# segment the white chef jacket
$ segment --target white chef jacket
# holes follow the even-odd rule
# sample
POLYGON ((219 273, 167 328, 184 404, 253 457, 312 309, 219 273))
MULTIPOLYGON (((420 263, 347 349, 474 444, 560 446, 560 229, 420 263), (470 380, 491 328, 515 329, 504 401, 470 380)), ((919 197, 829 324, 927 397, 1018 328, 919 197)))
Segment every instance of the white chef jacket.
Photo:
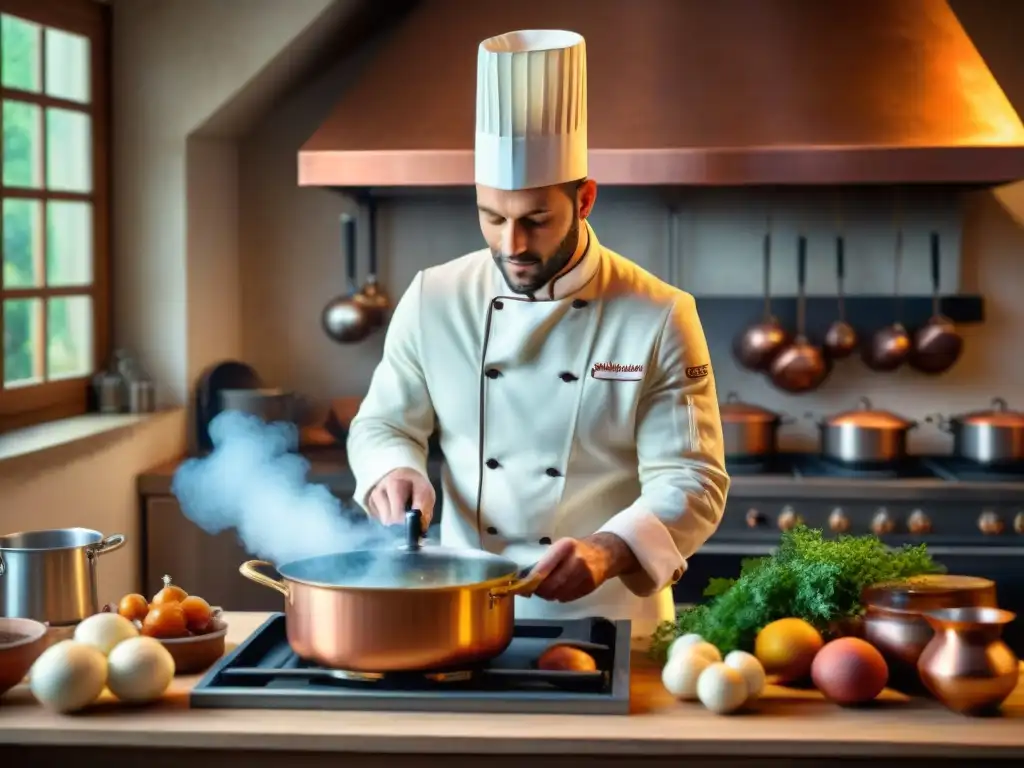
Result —
POLYGON ((380 362, 348 435, 348 458, 357 483, 355 500, 365 508, 374 485, 391 470, 404 466, 426 474, 427 440, 437 426, 446 464, 442 477, 441 543, 447 546, 477 548, 503 555, 526 567, 537 561, 551 542, 562 537, 582 538, 598 531, 615 533, 630 546, 642 569, 609 581, 584 598, 568 603, 516 597, 518 618, 578 618, 590 616, 632 620, 634 636, 648 636, 658 623, 674 618, 671 587, 685 572, 687 560, 719 526, 729 487, 718 402, 708 349, 692 296, 661 281, 627 259, 601 246, 588 222, 589 247, 571 269, 531 299, 510 291, 487 248, 419 272, 393 311, 380 362))

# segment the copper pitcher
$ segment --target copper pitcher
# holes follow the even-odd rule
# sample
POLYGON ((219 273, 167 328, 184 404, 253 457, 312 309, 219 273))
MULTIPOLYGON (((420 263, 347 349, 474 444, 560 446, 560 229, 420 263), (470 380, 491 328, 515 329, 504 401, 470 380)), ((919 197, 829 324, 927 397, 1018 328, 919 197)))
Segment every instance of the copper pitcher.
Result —
POLYGON ((943 609, 925 612, 924 616, 936 633, 919 658, 918 669, 922 681, 935 697, 951 710, 966 715, 985 714, 997 709, 1015 689, 1019 678, 1019 661, 1002 639, 1003 627, 1015 619, 1015 613, 987 606, 943 609))
POLYGON ((930 574, 868 586, 862 593, 864 638, 882 652, 889 666, 890 678, 889 687, 907 693, 924 693, 917 666, 920 655, 934 636, 934 630, 922 616, 923 612, 940 609, 962 607, 997 607, 996 587, 992 581, 975 577, 940 574, 930 574))

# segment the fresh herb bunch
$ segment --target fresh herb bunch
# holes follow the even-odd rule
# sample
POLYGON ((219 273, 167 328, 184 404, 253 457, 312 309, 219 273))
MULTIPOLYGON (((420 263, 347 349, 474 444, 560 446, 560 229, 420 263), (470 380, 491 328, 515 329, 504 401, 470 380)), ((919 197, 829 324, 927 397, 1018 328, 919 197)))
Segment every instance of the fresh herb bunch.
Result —
POLYGON ((682 610, 675 623, 666 622, 657 629, 652 639, 651 653, 663 662, 669 644, 680 634, 696 633, 719 648, 723 654, 737 649, 751 652, 758 630, 779 618, 800 617, 826 634, 834 622, 858 616, 861 611, 860 596, 864 587, 880 582, 945 571, 932 560, 923 544, 891 550, 875 536, 843 536, 826 540, 820 530, 799 526, 782 534, 781 543, 776 553, 770 556, 744 560, 739 579, 712 579, 704 593, 709 602, 682 610))

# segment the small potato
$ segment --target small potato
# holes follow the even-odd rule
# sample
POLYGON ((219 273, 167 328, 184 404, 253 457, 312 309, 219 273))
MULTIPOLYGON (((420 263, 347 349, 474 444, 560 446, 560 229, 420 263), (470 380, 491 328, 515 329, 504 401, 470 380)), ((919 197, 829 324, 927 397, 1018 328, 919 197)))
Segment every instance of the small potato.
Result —
POLYGON ((550 671, 568 671, 589 672, 597 670, 596 662, 592 656, 584 651, 570 645, 560 645, 556 644, 545 650, 538 659, 537 663, 538 669, 550 671))

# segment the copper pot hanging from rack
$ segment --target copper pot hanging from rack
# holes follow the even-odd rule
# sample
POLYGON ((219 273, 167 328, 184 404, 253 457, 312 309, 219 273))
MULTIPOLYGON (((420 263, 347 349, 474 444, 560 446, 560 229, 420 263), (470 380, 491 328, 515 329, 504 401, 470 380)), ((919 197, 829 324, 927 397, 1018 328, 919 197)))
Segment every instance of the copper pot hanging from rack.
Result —
POLYGON ((378 279, 377 240, 377 207, 376 202, 371 196, 367 196, 366 201, 368 224, 368 272, 365 282, 353 298, 366 310, 370 324, 373 329, 381 327, 385 322, 391 306, 390 298, 378 279))
POLYGON ((735 339, 733 347, 734 356, 742 367, 752 371, 765 372, 791 339, 789 333, 772 314, 770 288, 771 249, 772 243, 771 218, 769 216, 763 240, 763 281, 764 305, 763 316, 759 322, 748 327, 735 339))

